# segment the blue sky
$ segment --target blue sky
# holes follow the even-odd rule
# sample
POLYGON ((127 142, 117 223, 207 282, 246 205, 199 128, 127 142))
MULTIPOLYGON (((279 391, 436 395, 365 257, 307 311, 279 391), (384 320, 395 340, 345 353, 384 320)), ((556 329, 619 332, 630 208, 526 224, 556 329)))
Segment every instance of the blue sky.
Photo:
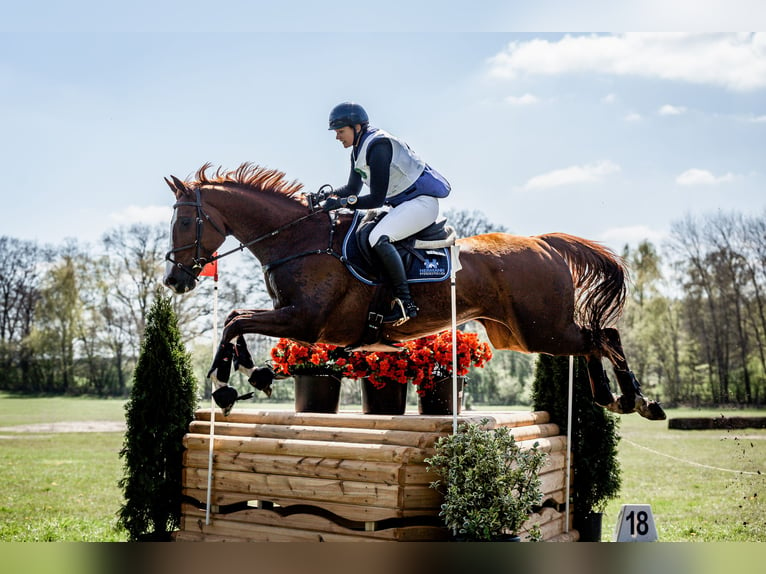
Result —
POLYGON ((232 169, 246 160, 282 171, 312 191, 325 183, 340 185, 347 179, 348 154, 327 130, 327 112, 338 102, 351 99, 365 105, 374 124, 399 136, 452 182, 453 191, 443 208, 476 209, 523 236, 559 230, 603 241, 615 249, 645 239, 660 242, 675 219, 718 211, 764 212, 766 196, 766 34, 715 32, 752 28, 765 9, 743 0, 744 12, 726 11, 715 1, 703 17, 685 0, 657 21, 643 20, 634 1, 617 17, 609 12, 610 3, 586 2, 602 9, 589 26, 580 13, 556 12, 557 20, 546 23, 542 14, 557 3, 544 0, 526 11, 491 1, 481 10, 443 1, 439 12, 429 11, 426 4, 391 2, 385 15, 359 5, 352 13, 309 2, 245 3, 159 2, 153 10, 103 8, 106 3, 74 2, 66 13, 54 2, 31 2, 11 9, 0 30, 0 153, 5 167, 2 235, 56 244, 71 236, 94 244, 107 229, 135 222, 169 222, 172 197, 162 178, 171 174, 185 178, 206 162, 232 169), (627 29, 638 28, 661 30, 694 29, 694 34, 589 33, 589 29, 627 29), (535 30, 554 29, 572 32, 543 33, 535 30))

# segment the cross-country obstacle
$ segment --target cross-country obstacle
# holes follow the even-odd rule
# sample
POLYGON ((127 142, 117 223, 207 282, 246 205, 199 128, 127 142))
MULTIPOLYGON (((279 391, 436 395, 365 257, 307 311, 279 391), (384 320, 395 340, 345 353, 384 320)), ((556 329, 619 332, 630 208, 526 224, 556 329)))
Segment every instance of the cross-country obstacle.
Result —
MULTIPOLYGON (((176 541, 434 541, 450 539, 438 515, 442 495, 428 485, 436 479, 423 460, 432 454, 435 440, 452 432, 453 416, 434 416, 295 413, 291 411, 240 411, 215 420, 213 471, 209 523, 206 523, 210 418, 210 409, 198 410, 183 443, 187 449, 184 456, 182 518, 176 541)), ((522 449, 537 443, 550 456, 540 474, 544 496, 540 509, 523 525, 522 540, 531 527, 538 524, 544 541, 573 541, 579 537, 565 513, 566 439, 545 412, 499 412, 459 416, 459 422, 479 422, 489 418, 488 427, 509 426, 522 449)))

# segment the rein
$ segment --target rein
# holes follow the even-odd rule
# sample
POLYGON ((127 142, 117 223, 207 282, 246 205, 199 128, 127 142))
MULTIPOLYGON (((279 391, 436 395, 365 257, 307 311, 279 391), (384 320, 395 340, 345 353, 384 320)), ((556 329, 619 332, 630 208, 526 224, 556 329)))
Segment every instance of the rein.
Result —
MULTIPOLYGON (((273 237, 313 216, 320 212, 315 209, 311 209, 310 213, 291 221, 236 247, 207 259, 200 256, 202 231, 205 221, 209 222, 219 234, 226 238, 228 234, 218 226, 203 209, 201 198, 200 188, 197 186, 195 201, 178 201, 173 206, 174 210, 181 206, 193 206, 197 208, 196 231, 195 242, 174 248, 167 252, 165 259, 183 271, 199 280, 197 273, 203 266, 245 249, 264 240, 273 237), (191 248, 195 248, 194 265, 190 268, 184 264, 173 259, 173 254, 191 248)), ((335 214, 331 212, 330 217, 331 222, 329 243, 327 248, 307 251, 278 259, 262 266, 265 273, 274 267, 301 257, 318 254, 329 254, 343 261, 343 256, 333 250, 332 246, 337 222, 335 214)))

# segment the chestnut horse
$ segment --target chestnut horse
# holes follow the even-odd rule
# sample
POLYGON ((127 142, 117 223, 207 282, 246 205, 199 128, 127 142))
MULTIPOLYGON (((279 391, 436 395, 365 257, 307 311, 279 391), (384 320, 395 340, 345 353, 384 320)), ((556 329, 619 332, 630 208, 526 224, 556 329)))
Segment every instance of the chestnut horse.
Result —
MULTIPOLYGON (((217 170, 209 175, 210 163, 199 169, 193 181, 166 179, 176 198, 164 284, 178 294, 194 289, 201 269, 230 234, 239 241, 241 246, 218 257, 246 247, 261 262, 273 309, 234 310, 225 321, 221 342, 226 345, 247 332, 310 343, 321 342, 347 347, 358 345, 365 331, 368 311, 377 288, 355 279, 340 259, 341 244, 352 218, 344 211, 328 213, 315 209, 299 183, 286 181, 283 173, 247 163, 232 171, 217 170)), ((616 254, 597 243, 559 232, 526 238, 498 232, 459 239, 461 270, 457 272, 456 301, 458 325, 475 319, 482 324, 493 347, 531 353, 586 356, 594 402, 616 413, 638 412, 647 419, 660 420, 666 417, 659 404, 644 397, 627 363, 617 330, 611 326, 621 314, 626 295, 626 271, 616 254), (619 398, 612 393, 601 359, 610 360, 622 394, 619 398)), ((450 281, 415 284, 410 289, 420 308, 418 316, 399 326, 383 325, 383 340, 395 343, 442 331, 451 325, 450 281)))

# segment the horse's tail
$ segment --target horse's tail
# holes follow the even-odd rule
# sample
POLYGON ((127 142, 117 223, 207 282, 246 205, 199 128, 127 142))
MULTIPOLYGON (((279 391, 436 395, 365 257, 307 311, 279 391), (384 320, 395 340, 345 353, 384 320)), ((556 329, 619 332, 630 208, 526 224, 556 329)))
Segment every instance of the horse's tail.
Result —
POLYGON ((575 289, 575 320, 580 326, 591 330, 596 344, 609 354, 617 350, 609 348, 607 340, 603 335, 603 329, 614 324, 622 313, 626 301, 628 272, 620 257, 602 244, 563 233, 550 233, 538 237, 562 256, 569 266, 575 289))

